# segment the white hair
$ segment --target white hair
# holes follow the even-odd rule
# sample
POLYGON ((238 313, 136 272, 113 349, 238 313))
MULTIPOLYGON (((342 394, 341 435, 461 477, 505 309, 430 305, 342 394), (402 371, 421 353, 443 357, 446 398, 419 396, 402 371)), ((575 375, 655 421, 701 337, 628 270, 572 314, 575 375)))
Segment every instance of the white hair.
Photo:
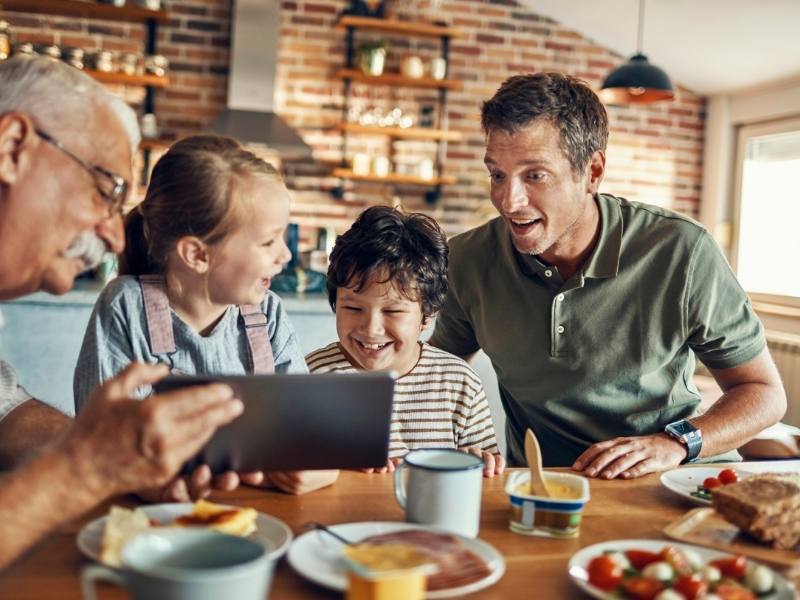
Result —
POLYGON ((55 136, 65 133, 75 136, 85 131, 99 112, 106 110, 112 113, 126 130, 131 146, 131 153, 135 152, 141 139, 136 114, 125 102, 109 93, 103 86, 81 71, 69 65, 44 57, 17 56, 0 63, 0 115, 12 111, 26 112, 39 127, 55 136))

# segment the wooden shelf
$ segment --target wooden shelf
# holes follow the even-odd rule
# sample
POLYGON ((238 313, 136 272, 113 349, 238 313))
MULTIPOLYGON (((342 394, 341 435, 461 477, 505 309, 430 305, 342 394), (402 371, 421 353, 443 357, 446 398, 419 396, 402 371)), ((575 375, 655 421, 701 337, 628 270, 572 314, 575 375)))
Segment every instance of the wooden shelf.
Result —
POLYGON ((168 148, 177 141, 176 139, 158 138, 144 138, 140 141, 139 148, 141 150, 159 150, 168 148))
POLYGON ((452 142, 460 142, 462 138, 461 132, 429 128, 415 127, 406 128, 394 127, 385 127, 370 125, 363 125, 356 123, 345 123, 336 125, 335 130, 358 134, 382 135, 398 139, 419 140, 438 140, 452 142))
POLYGON ((336 29, 345 30, 350 27, 360 29, 407 35, 411 35, 431 37, 443 37, 456 38, 464 36, 464 32, 460 29, 432 24, 377 18, 354 16, 344 16, 336 23, 336 29))
POLYGON ((91 18, 122 21, 143 22, 152 20, 165 23, 168 19, 168 14, 166 10, 149 10, 135 5, 132 0, 122 7, 118 7, 108 4, 102 4, 95 1, 69 0, 1 0, 0 5, 4 10, 91 18))
POLYGON ((146 74, 142 75, 128 75, 123 73, 88 70, 87 68, 86 73, 101 83, 134 86, 147 86, 164 88, 169 85, 169 78, 146 74))
POLYGON ((368 175, 358 175, 352 172, 352 170, 343 168, 336 168, 333 172, 333 176, 351 180, 375 182, 378 183, 401 184, 420 185, 426 186, 449 185, 456 183, 455 177, 446 176, 436 177, 432 179, 424 179, 417 176, 396 174, 390 174, 386 176, 368 175))
POLYGON ((423 88, 444 89, 459 91, 464 87, 462 81, 444 79, 440 80, 428 77, 418 78, 414 78, 406 77, 400 74, 392 73, 385 73, 379 76, 368 75, 359 70, 351 69, 341 69, 336 72, 336 77, 340 79, 344 79, 377 85, 397 86, 423 88))

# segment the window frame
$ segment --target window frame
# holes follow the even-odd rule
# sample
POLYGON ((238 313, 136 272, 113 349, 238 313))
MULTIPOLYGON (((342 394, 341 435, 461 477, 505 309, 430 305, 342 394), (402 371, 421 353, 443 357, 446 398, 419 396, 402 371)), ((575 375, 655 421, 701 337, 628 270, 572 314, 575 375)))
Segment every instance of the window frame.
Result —
MULTIPOLYGON (((784 133, 795 132, 800 133, 800 117, 795 116, 772 121, 743 125, 738 128, 735 159, 735 177, 733 199, 733 218, 734 226, 732 231, 730 264, 735 273, 739 275, 740 234, 742 201, 742 186, 744 159, 748 141, 753 138, 784 133)), ((755 305, 768 312, 784 313, 786 308, 796 316, 800 316, 800 297, 788 296, 749 291, 744 289, 755 305), (775 312, 769 309, 774 306, 775 312)))

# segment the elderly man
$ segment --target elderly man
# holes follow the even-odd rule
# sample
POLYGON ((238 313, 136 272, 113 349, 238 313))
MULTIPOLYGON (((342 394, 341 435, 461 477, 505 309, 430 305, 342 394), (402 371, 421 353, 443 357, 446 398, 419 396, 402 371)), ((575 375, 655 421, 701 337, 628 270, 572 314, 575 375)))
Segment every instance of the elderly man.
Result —
POLYGON ((451 240, 450 293, 436 325, 431 343, 457 355, 469 356, 482 347, 496 370, 507 421, 510 465, 524 464, 523 439, 526 428, 532 428, 540 441, 546 466, 570 466, 590 476, 630 478, 732 450, 783 416, 787 402, 779 377, 766 347, 762 327, 715 242, 698 223, 667 210, 597 193, 605 172, 608 123, 605 109, 593 91, 580 81, 555 72, 509 78, 482 108, 491 199, 500 217, 451 240), (708 367, 724 393, 705 414, 698 414, 700 396, 692 381, 695 354, 708 367))
MULTIPOLYGON (((131 178, 132 154, 138 143, 138 131, 133 111, 80 71, 45 58, 15 58, 0 64, 0 299, 8 299, 41 289, 58 294, 69 290, 77 273, 96 263, 105 247, 118 252, 124 244, 120 211, 131 178)), ((216 428, 241 414, 242 406, 227 386, 215 385, 156 396, 143 403, 130 399, 137 386, 151 384, 168 373, 165 366, 135 364, 97 390, 75 424, 64 415, 31 398, 18 384, 12 367, 0 361, 0 459, 5 467, 17 467, 0 477, 0 567, 6 565, 60 522, 81 514, 109 496, 169 482, 186 459, 195 454, 216 428)))

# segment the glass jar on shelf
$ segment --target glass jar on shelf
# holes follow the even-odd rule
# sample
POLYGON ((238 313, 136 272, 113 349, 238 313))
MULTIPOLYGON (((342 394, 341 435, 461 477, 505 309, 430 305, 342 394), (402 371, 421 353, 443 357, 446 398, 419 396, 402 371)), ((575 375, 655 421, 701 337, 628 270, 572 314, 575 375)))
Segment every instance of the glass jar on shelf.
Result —
POLYGON ((146 56, 144 60, 144 68, 146 73, 160 77, 164 77, 167 75, 167 71, 169 67, 169 61, 165 56, 157 54, 146 56))
POLYGON ((62 58, 65 62, 78 69, 84 69, 85 50, 81 48, 70 47, 72 48, 62 48, 62 58))
POLYGON ((4 20, 0 20, 0 60, 5 60, 11 55, 10 28, 8 22, 4 20))
POLYGON ((60 60, 62 55, 61 50, 59 46, 54 44, 45 44, 37 47, 37 53, 43 56, 50 58, 54 60, 60 60))
POLYGON ((119 72, 126 74, 131 76, 141 74, 141 56, 135 53, 124 53, 119 56, 118 67, 119 72))
POLYGON ((13 55, 22 55, 35 56, 37 53, 34 46, 32 42, 23 42, 13 45, 13 55))
POLYGON ((90 63, 93 69, 97 71, 108 73, 116 71, 116 67, 114 59, 114 54, 108 50, 98 50, 92 54, 90 63))

